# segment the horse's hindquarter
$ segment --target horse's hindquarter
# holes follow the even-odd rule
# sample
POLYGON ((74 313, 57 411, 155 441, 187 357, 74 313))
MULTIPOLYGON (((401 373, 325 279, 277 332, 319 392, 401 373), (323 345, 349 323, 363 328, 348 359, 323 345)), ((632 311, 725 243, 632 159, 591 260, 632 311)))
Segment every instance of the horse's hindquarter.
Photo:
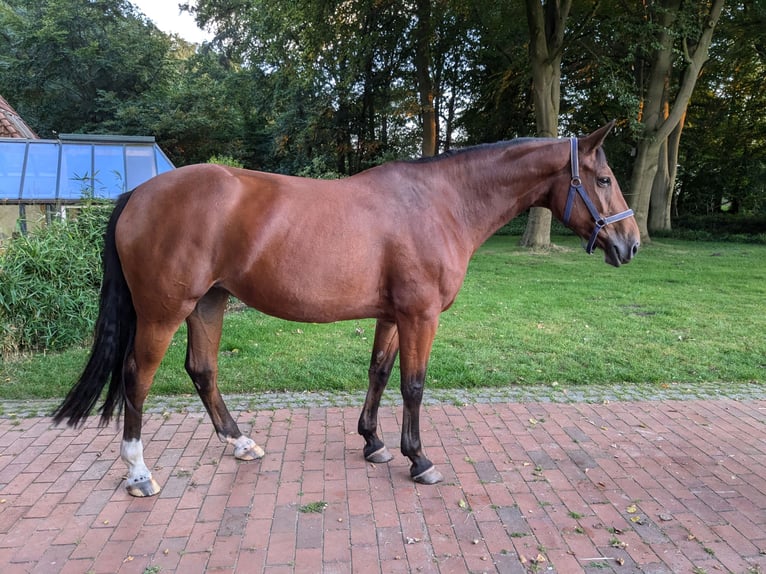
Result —
POLYGON ((222 246, 220 240, 225 221, 220 214, 228 211, 233 196, 222 188, 220 167, 199 165, 176 169, 151 179, 134 190, 117 224, 115 239, 122 267, 138 315, 150 321, 162 322, 183 319, 214 283, 214 260, 222 246))
POLYGON ((466 262, 458 262, 430 223, 396 198, 398 194, 374 177, 367 176, 335 181, 313 180, 210 166, 192 166, 153 180, 136 190, 120 220, 117 243, 131 292, 151 293, 150 301, 133 300, 139 313, 142 305, 157 310, 157 300, 184 313, 215 284, 225 288, 248 305, 274 316, 297 321, 322 322, 369 317, 392 317, 396 307, 423 306, 422 298, 431 298, 433 306, 447 307, 459 289, 466 262))

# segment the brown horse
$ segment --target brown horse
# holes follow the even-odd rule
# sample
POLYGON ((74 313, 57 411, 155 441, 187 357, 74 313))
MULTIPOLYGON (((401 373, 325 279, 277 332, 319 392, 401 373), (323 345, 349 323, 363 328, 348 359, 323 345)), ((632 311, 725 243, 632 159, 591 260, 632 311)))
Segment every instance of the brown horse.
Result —
POLYGON ((233 445, 235 458, 247 460, 263 457, 263 450, 241 432, 224 404, 217 385, 217 357, 224 312, 230 294, 264 313, 292 321, 323 322, 365 318, 377 319, 369 376, 369 387, 357 428, 365 441, 364 458, 383 463, 393 458, 377 434, 377 416, 380 398, 399 353, 403 402, 401 452, 411 460, 410 474, 415 481, 432 485, 443 478, 424 454, 419 433, 419 415, 428 360, 440 313, 451 306, 461 286, 472 254, 499 227, 530 206, 545 206, 588 242, 587 251, 602 247, 606 262, 616 267, 631 260, 639 248, 639 231, 601 148, 612 123, 579 140, 527 139, 473 147, 432 159, 392 162, 337 181, 305 179, 212 165, 187 166, 158 176, 119 198, 105 235, 103 284, 92 352, 83 374, 54 414, 55 421, 77 426, 93 409, 107 380, 111 381, 100 413, 103 425, 124 408, 124 428, 121 455, 128 466, 127 489, 134 496, 156 495, 160 489, 144 462, 141 438, 142 410, 158 366, 180 324, 188 322, 187 370, 221 439, 233 445))

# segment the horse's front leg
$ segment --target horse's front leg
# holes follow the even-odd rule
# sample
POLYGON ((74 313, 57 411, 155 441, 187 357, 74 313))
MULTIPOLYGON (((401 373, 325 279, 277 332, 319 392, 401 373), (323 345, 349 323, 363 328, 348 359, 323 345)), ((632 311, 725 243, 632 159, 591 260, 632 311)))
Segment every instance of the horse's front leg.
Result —
POLYGON ((425 484, 434 484, 442 481, 443 477, 430 460, 424 455, 421 442, 419 420, 428 360, 438 324, 438 313, 434 316, 422 316, 399 320, 401 387, 403 401, 403 415, 401 445, 401 452, 412 461, 410 473, 414 481, 425 484))
POLYGON ((369 372, 369 386, 358 424, 358 432, 365 439, 364 456, 366 460, 375 463, 382 463, 390 461, 393 457, 380 438, 377 431, 378 419, 378 411, 381 398, 388 381, 398 352, 399 344, 397 328, 395 323, 381 320, 377 320, 369 372))
POLYGON ((193 312, 187 318, 188 333, 186 362, 185 366, 211 419, 218 436, 222 440, 234 446, 234 457, 243 460, 254 460, 264 456, 264 451, 249 437, 243 435, 226 407, 217 385, 217 375, 218 371, 217 356, 223 324, 223 318, 229 294, 226 290, 214 288, 199 300, 193 312))

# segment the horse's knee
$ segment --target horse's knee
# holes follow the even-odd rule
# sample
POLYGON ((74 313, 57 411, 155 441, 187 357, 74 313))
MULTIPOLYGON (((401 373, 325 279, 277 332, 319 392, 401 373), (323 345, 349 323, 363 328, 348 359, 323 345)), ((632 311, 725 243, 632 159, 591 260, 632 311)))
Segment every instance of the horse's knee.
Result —
POLYGON ((405 407, 417 408, 419 409, 424 393, 425 379, 424 375, 410 378, 406 380, 402 379, 401 392, 405 407))
POLYGON ((371 382, 374 382, 378 384, 386 385, 390 377, 392 371, 392 367, 386 364, 381 365, 376 365, 370 366, 368 372, 368 376, 371 382))
POLYGON ((196 364, 188 360, 185 365, 185 369, 195 386, 199 392, 205 392, 211 388, 217 374, 217 371, 208 365, 202 365, 196 364))

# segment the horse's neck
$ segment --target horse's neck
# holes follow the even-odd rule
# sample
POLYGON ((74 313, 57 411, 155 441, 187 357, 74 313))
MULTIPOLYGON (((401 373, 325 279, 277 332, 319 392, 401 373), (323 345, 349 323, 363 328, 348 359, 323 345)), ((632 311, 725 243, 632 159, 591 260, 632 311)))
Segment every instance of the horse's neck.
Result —
POLYGON ((561 168, 551 159, 550 154, 539 153, 540 144, 510 144, 506 147, 499 147, 487 153, 445 160, 444 168, 449 171, 449 182, 461 207, 457 210, 475 249, 505 224, 516 216, 532 206, 547 206, 549 199, 546 195, 550 187, 548 180, 561 168), (464 159, 463 164, 453 163, 452 159, 464 159))

